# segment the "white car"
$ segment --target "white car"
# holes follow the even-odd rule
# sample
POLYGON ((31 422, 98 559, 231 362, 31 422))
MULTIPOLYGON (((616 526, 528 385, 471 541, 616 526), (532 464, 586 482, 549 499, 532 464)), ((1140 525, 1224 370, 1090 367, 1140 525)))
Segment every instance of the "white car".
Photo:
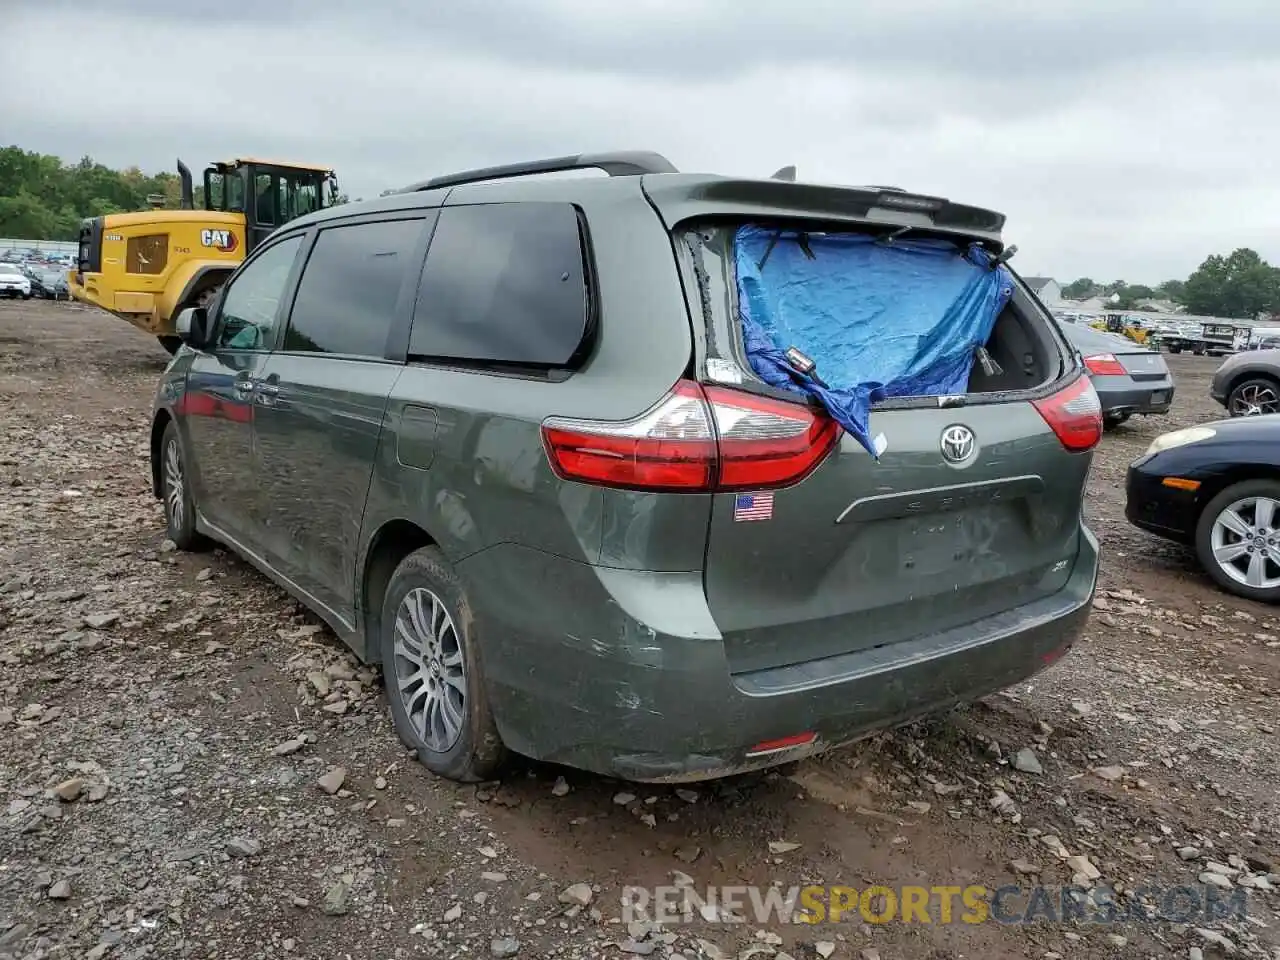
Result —
POLYGON ((0 263, 0 296, 6 296, 10 298, 20 296, 24 299, 29 299, 31 295, 31 284, 29 279, 14 265, 7 263, 0 263))

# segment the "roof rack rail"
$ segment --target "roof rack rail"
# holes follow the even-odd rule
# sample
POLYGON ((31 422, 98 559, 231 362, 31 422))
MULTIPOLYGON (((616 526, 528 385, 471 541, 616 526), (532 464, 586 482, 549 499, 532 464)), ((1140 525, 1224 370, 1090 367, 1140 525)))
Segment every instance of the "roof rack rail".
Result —
POLYGON ((646 174, 679 172, 671 162, 657 152, 639 151, 619 151, 574 155, 470 170, 436 177, 404 188, 401 192, 406 193, 459 185, 475 182, 581 169, 600 169, 610 176, 634 176, 646 174))

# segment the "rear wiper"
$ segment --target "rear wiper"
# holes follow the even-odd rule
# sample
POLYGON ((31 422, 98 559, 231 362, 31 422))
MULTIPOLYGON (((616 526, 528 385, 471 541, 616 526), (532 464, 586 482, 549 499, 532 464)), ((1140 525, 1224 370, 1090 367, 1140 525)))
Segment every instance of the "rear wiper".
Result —
MULTIPOLYGON (((763 269, 784 231, 780 227, 771 237, 763 255, 757 266, 759 270, 763 269)), ((815 260, 816 256, 811 249, 807 233, 799 230, 796 234, 796 242, 808 260, 815 260)))
POLYGON ((877 243, 885 245, 891 244, 902 236, 911 232, 917 228, 910 226, 904 226, 896 229, 876 240, 877 243))

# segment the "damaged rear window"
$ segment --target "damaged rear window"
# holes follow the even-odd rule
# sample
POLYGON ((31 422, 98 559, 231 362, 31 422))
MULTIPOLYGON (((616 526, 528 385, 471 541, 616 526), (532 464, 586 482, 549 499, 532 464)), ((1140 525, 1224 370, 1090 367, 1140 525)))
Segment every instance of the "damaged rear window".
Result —
POLYGON ((1012 294, 1012 276, 994 255, 977 244, 959 244, 944 240, 878 237, 856 232, 807 231, 750 224, 738 228, 734 242, 735 273, 745 352, 753 371, 769 384, 814 395, 840 424, 874 455, 878 454, 867 427, 871 404, 890 397, 946 395, 964 393, 974 363, 978 361, 1000 313, 1012 294))

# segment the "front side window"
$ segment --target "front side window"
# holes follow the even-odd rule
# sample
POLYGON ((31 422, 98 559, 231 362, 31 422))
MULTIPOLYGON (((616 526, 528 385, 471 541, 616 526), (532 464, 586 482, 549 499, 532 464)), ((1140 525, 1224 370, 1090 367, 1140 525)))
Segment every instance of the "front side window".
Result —
POLYGON ((282 349, 286 351, 311 352, 383 358, 401 287, 425 222, 421 218, 332 227, 321 231, 309 256, 298 287, 282 349))
POLYGON ((262 350, 270 348, 279 307, 295 257, 304 238, 299 234, 270 247, 246 266, 222 293, 217 347, 230 350, 262 350))
POLYGON ((442 210, 428 253, 414 314, 409 355, 426 358, 541 367, 571 366, 586 341, 589 318, 583 238, 576 209, 570 204, 529 202, 455 207, 442 210))

